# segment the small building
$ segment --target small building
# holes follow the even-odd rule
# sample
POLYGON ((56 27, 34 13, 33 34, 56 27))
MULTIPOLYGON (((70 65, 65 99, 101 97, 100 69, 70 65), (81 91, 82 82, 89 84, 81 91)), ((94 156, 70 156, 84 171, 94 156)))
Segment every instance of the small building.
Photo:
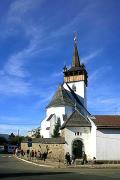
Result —
POLYGON ((40 135, 40 127, 39 127, 35 129, 33 129, 27 132, 27 137, 31 138, 35 138, 39 133, 40 135))

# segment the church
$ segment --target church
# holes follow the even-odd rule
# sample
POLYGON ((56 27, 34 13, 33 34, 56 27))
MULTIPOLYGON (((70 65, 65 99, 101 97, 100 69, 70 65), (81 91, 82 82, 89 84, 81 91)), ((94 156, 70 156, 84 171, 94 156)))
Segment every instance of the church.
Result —
POLYGON ((89 80, 87 71, 84 64, 81 64, 78 52, 76 38, 76 34, 74 37, 74 47, 71 67, 69 69, 65 66, 63 71, 64 79, 62 83, 60 84, 53 97, 49 103, 46 108, 46 115, 45 119, 41 123, 41 130, 40 132, 42 137, 47 139, 52 138, 53 132, 56 124, 59 120, 61 126, 60 131, 60 137, 64 139, 64 149, 65 153, 68 152, 73 155, 77 158, 81 158, 83 153, 86 153, 88 159, 93 159, 94 156, 98 160, 105 160, 109 161, 111 160, 116 161, 120 160, 120 115, 92 115, 87 109, 87 94, 86 96, 87 90, 88 80, 89 80))

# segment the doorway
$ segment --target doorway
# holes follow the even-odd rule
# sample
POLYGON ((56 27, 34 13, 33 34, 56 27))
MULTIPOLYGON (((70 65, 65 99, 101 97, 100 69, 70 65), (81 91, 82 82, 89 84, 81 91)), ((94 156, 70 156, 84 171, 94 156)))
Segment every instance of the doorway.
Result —
POLYGON ((73 144, 72 145, 72 153, 75 157, 76 158, 82 158, 83 146, 83 142, 80 140, 74 140, 73 144))

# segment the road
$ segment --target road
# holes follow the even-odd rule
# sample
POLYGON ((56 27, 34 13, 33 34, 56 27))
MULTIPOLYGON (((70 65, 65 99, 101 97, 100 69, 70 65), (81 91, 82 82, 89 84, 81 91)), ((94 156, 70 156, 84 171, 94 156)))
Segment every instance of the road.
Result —
POLYGON ((120 179, 120 169, 85 169, 67 168, 63 169, 59 168, 60 169, 56 168, 41 167, 31 164, 29 164, 20 160, 17 159, 11 155, 5 154, 0 154, 0 179, 11 180, 21 180, 22 177, 22 180, 30 179, 31 180, 43 180, 41 179, 48 180, 63 180, 61 179, 70 180, 109 180, 120 179))

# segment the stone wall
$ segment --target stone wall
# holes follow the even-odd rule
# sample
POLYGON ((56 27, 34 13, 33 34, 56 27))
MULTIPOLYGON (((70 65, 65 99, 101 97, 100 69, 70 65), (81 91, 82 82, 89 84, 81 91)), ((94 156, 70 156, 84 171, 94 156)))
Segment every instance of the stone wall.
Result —
POLYGON ((47 158, 58 161, 58 160, 63 161, 64 161, 65 153, 64 148, 64 144, 48 144, 36 143, 32 143, 32 147, 28 147, 28 144, 26 143, 21 143, 21 149, 23 149, 26 153, 27 149, 30 149, 30 151, 32 150, 36 150, 37 152, 40 151, 42 153, 46 152, 48 149, 48 156, 47 158))

